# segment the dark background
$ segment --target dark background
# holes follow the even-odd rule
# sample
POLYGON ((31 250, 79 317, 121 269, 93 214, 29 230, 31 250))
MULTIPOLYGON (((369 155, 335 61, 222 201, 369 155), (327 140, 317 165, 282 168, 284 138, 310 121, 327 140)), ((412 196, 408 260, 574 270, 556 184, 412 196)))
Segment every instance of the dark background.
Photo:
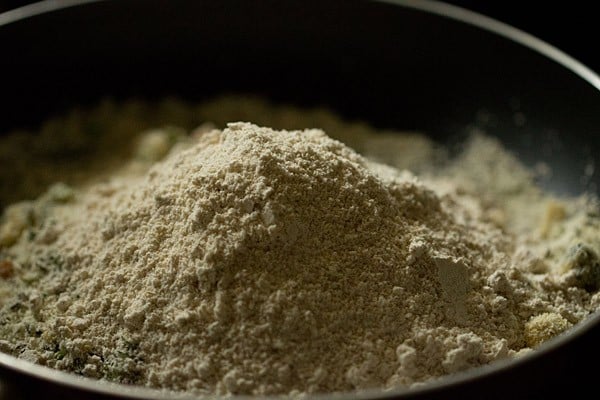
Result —
POLYGON ((590 9, 592 3, 581 1, 557 2, 504 1, 451 0, 447 3, 458 5, 489 16, 509 24, 534 35, 562 50, 585 64, 597 72, 600 72, 600 54, 597 50, 596 40, 600 35, 600 28, 598 24, 598 15, 590 9))
MULTIPOLYGON (((489 16, 528 32, 540 38, 557 47, 585 64, 596 72, 600 72, 600 53, 597 49, 597 40, 600 36, 600 27, 597 23, 598 17, 596 13, 592 11, 592 2, 587 2, 580 0, 574 0, 567 2, 546 2, 486 0, 448 0, 449 3, 467 8, 489 16)), ((32 2, 24 0, 0 0, 0 12, 32 2)))

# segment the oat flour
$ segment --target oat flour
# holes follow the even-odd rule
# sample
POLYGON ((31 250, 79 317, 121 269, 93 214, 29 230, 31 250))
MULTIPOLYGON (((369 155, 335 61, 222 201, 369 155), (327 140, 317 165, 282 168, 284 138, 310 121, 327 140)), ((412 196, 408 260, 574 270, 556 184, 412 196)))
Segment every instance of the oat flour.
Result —
MULTIPOLYGON (((410 386, 506 358, 517 357, 581 321, 599 307, 600 266, 597 255, 600 248, 598 208, 593 198, 560 199, 536 189, 531 175, 493 139, 475 135, 458 158, 433 168, 440 152, 424 136, 376 133, 364 125, 347 123, 319 111, 322 120, 363 155, 317 129, 282 131, 241 122, 229 123, 222 131, 205 124, 188 136, 174 128, 154 130, 139 139, 134 161, 112 175, 75 188, 57 183, 36 201, 20 202, 6 209, 0 224, 0 350, 40 364, 94 378, 204 394, 294 394, 410 386), (405 167, 421 173, 418 178, 405 167)), ((291 129, 316 114, 270 109, 273 127, 290 120, 291 129)), ((239 99, 235 111, 264 107, 262 103, 239 99)))

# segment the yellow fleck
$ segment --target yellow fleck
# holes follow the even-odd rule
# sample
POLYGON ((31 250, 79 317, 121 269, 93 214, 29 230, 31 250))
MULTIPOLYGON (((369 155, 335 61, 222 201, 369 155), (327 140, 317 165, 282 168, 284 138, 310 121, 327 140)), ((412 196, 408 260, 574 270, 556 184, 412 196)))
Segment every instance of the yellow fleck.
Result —
POLYGON ((526 342, 529 347, 536 347, 546 341, 570 328, 572 324, 559 314, 555 313, 544 313, 532 317, 525 325, 525 329, 524 334, 526 342))
POLYGON ((549 234, 552 229, 555 225, 563 220, 566 216, 566 210, 564 205, 555 200, 551 200, 547 203, 545 212, 540 229, 540 233, 541 237, 546 238, 549 234))

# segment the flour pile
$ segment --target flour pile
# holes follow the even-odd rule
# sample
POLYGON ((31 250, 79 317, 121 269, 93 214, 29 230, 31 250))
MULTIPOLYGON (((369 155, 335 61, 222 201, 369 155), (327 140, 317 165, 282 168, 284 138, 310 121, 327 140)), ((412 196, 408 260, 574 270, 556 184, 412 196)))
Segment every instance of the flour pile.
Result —
MULTIPOLYGON (((0 230, 0 289, 4 292, 0 317, 0 350, 41 364, 94 378, 204 394, 292 394, 410 386, 501 359, 518 356, 581 321, 599 306, 600 265, 596 253, 599 228, 595 202, 589 199, 550 203, 553 211, 541 212, 536 223, 547 224, 540 236, 506 225, 517 213, 530 211, 481 200, 482 188, 460 182, 454 169, 420 179, 407 171, 372 161, 319 130, 280 131, 245 123, 231 123, 223 130, 203 128, 168 152, 157 135, 145 141, 167 158, 148 169, 130 166, 110 179, 76 190, 57 184, 35 202, 19 203, 6 210, 0 230), (579 226, 578 237, 564 227, 570 224, 579 226), (551 256, 545 256, 548 242, 558 250, 551 256)), ((537 188, 519 194, 547 201, 537 188)))

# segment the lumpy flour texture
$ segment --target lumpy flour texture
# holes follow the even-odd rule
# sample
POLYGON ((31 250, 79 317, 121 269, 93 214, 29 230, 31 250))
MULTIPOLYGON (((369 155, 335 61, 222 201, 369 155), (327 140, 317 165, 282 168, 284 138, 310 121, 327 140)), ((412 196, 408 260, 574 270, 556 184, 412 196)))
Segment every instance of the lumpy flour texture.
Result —
MULTIPOLYGON (((408 387, 505 358, 518 357, 584 319, 599 307, 600 263, 597 256, 600 245, 598 207, 593 197, 557 198, 535 187, 532 175, 494 139, 475 134, 457 158, 448 161, 432 143, 419 134, 378 133, 363 124, 345 122, 326 112, 275 108, 257 100, 223 99, 192 110, 204 124, 187 136, 184 128, 160 127, 134 139, 131 161, 75 187, 58 182, 36 200, 17 203, 5 209, 0 226, 0 349, 21 358, 88 377, 203 394, 296 394, 378 388, 408 387), (223 124, 226 120, 250 120, 264 126, 243 122, 223 124), (353 148, 328 136, 328 130, 353 148)), ((180 109, 189 122, 190 109, 180 109)))

